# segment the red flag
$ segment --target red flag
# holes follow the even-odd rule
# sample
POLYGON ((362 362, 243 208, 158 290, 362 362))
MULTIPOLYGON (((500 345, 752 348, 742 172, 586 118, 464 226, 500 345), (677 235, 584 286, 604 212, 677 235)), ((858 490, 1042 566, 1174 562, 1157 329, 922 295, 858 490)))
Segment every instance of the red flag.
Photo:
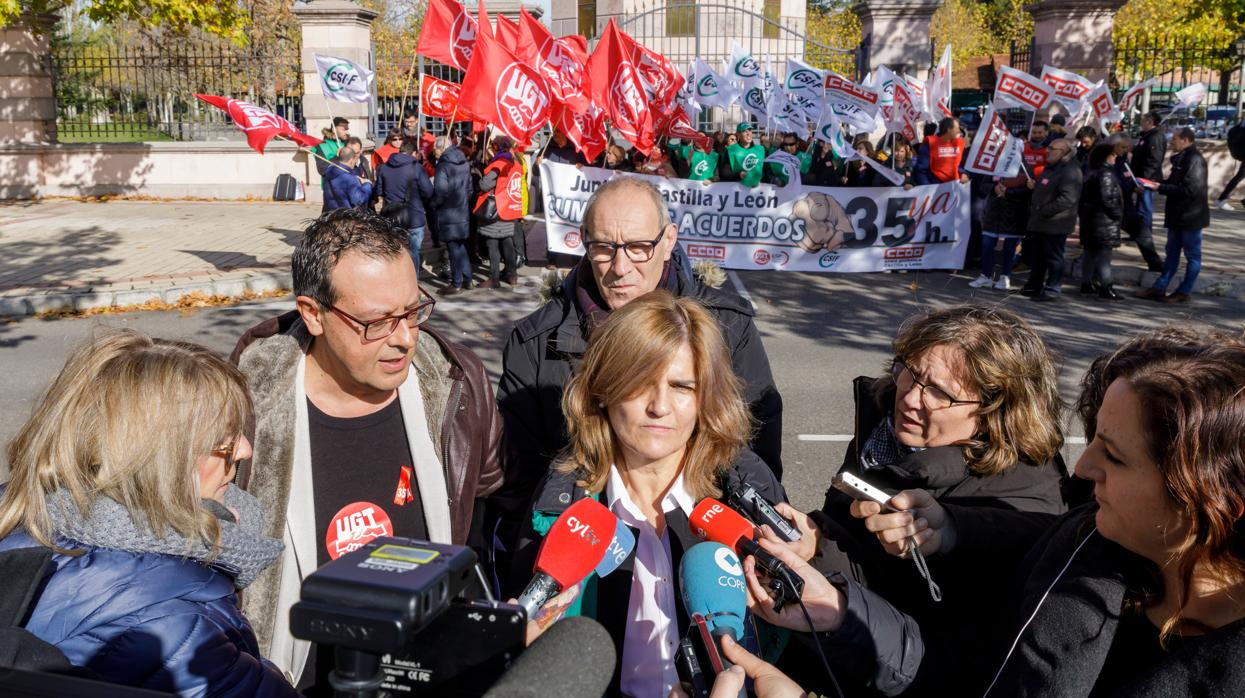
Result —
POLYGON ((419 55, 451 65, 463 70, 468 69, 477 33, 477 23, 456 0, 430 0, 417 44, 416 51, 419 55))
MULTIPOLYGON (((460 88, 458 84, 446 81, 425 74, 421 75, 420 96, 421 112, 426 115, 439 118, 450 118, 455 115, 460 97, 460 88)), ((459 121, 469 120, 469 115, 459 112, 454 120, 459 121)))
POLYGON ((554 128, 565 134, 590 163, 596 160, 608 145, 608 132, 606 124, 606 112, 595 105, 590 103, 584 113, 576 113, 567 105, 555 102, 552 112, 554 128))
POLYGON ((658 128, 658 134, 668 137, 691 141, 706 148, 711 146, 713 142, 712 138, 698 131, 682 106, 676 105, 669 114, 662 119, 658 128))
POLYGON ((318 145, 323 141, 300 132, 285 119, 267 110, 244 101, 214 95, 194 94, 201 100, 225 111, 236 126, 246 134, 248 145, 253 149, 262 154, 267 143, 276 136, 283 136, 301 145, 309 147, 318 145))
POLYGON ((546 83, 535 69, 521 62, 489 35, 482 33, 477 37, 474 57, 462 83, 460 95, 460 109, 476 118, 485 120, 522 145, 530 143, 532 136, 549 121, 552 97, 546 83))
POLYGON ((484 0, 478 0, 477 11, 477 22, 480 29, 480 34, 488 35, 491 38, 496 38, 496 34, 494 33, 490 17, 485 6, 484 0))
POLYGON ((664 56, 636 42, 633 59, 651 106, 654 110, 663 115, 669 114, 674 105, 675 98, 685 82, 684 78, 674 65, 664 56))
POLYGON ((513 21, 502 15, 499 15, 495 29, 495 35, 500 43, 513 53, 517 53, 518 39, 518 25, 513 21))
POLYGON ((611 19, 587 64, 590 98, 598 105, 607 105, 611 122, 639 151, 647 155, 654 145, 655 137, 653 121, 640 77, 631 57, 634 53, 634 41, 619 30, 611 19))
POLYGON ((565 103, 577 113, 582 113, 588 108, 588 98, 585 92, 585 74, 588 55, 579 42, 569 41, 580 37, 563 37, 555 39, 540 22, 521 9, 520 16, 517 57, 537 69, 547 82, 555 98, 565 103))

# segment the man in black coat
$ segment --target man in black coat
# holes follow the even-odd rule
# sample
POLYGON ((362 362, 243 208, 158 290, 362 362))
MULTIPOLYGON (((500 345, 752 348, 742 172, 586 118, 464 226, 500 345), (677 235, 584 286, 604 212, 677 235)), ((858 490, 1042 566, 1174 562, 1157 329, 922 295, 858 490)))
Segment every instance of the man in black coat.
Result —
MULTIPOLYGON (((546 304, 517 323, 505 347, 498 396, 505 427, 504 453, 511 475, 494 503, 512 524, 517 521, 553 459, 568 443, 560 402, 563 389, 583 355, 591 329, 618 308, 650 291, 661 289, 700 300, 719 322, 732 358, 732 367, 742 383, 745 398, 758 427, 750 447, 780 477, 782 404, 749 303, 737 295, 702 284, 690 275, 681 273, 679 256, 674 254, 678 234, 658 189, 638 178, 617 177, 600 186, 585 209, 581 235, 588 252, 546 304)), ((517 529, 501 539, 506 548, 517 529)))
POLYGON ((418 275, 421 264, 421 249, 427 228, 426 203, 431 199, 433 191, 432 183, 421 163, 417 161, 415 155, 419 143, 413 139, 404 139, 399 153, 393 153, 377 170, 377 187, 384 202, 381 214, 387 218, 400 224, 408 233, 410 251, 418 275))
POLYGON ((451 144, 448 137, 442 136, 436 139, 434 150, 437 162, 433 184, 432 206, 435 212, 440 238, 446 244, 451 274, 450 285, 441 290, 441 295, 451 295, 471 287, 472 269, 466 245, 470 226, 470 213, 469 198, 472 193, 470 172, 467 157, 459 147, 451 144))
POLYGON ((1075 227, 1082 184, 1081 170, 1074 156, 1076 145, 1072 139, 1059 139, 1051 143, 1047 149, 1045 168, 1037 181, 1029 180, 1028 186, 1033 190, 1030 206, 1028 223, 1029 239, 1042 239, 1042 252, 1033 257, 1034 263, 1029 279, 1021 292, 1036 301, 1053 301, 1059 299, 1064 271, 1066 239, 1075 227))
MULTIPOLYGON (((1152 237, 1154 193, 1131 178, 1124 181, 1124 192, 1129 208, 1126 218, 1125 231, 1138 247, 1150 271, 1161 271, 1162 261, 1156 250, 1152 237)), ((1129 164, 1133 177, 1159 181, 1164 177, 1162 167, 1167 147, 1167 137, 1159 126, 1160 120, 1154 113, 1141 116, 1141 132, 1132 150, 1131 160, 1129 164)))
POLYGON ((1208 196, 1208 170, 1206 160, 1196 147, 1194 131, 1186 126, 1172 137, 1171 147, 1173 151, 1171 175, 1158 185, 1157 191, 1166 197, 1165 220, 1168 235, 1162 272, 1151 288, 1137 291, 1137 297, 1172 303, 1184 303, 1189 301, 1200 270, 1203 229, 1210 223, 1208 196), (1165 291, 1178 269, 1182 249, 1187 262, 1186 272, 1176 292, 1166 296, 1165 291))

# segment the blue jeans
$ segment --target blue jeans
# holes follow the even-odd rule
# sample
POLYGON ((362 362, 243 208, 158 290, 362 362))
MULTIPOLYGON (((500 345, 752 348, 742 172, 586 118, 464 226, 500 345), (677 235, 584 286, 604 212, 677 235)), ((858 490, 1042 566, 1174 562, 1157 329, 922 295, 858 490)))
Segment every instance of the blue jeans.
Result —
POLYGON ((1191 293, 1200 271, 1201 261, 1202 229, 1182 230, 1168 229, 1162 273, 1154 283, 1153 288, 1160 291, 1165 291, 1177 272, 1180 262, 1180 254, 1183 249, 1187 263, 1185 275, 1176 292, 1187 294, 1191 293))
POLYGON ((421 249, 426 230, 425 226, 408 229, 409 250, 414 262, 415 267, 418 275, 421 263, 421 249))
POLYGON ((457 288, 463 288, 472 278, 471 264, 466 245, 467 240, 445 241, 449 257, 452 285, 457 288))
POLYGON ((995 258, 995 249, 996 243, 1000 237, 1003 239, 1003 244, 1000 277, 1010 277, 1016 258, 1016 248, 1020 241, 1018 237, 1012 236, 1000 236, 996 234, 983 231, 982 236, 981 261, 981 275, 993 278, 995 258))

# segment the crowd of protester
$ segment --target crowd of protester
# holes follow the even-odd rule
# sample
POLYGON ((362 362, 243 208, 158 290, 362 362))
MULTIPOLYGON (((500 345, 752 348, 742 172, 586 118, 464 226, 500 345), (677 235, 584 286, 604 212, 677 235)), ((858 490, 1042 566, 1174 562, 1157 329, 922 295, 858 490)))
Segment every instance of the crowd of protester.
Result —
MULTIPOLYGON (((681 556, 696 542, 687 520, 698 500, 749 484, 802 533, 792 544, 763 529, 761 547, 804 579, 802 604, 777 608, 752 557, 745 559, 749 634, 721 647, 737 668, 717 678, 724 695, 736 695, 749 675, 755 695, 1021 695, 1102 696, 1233 695, 1245 684, 1245 345, 1239 336, 1171 329, 1140 333, 1102 351, 1083 377, 1075 409, 1089 443, 1073 468, 1061 456, 1067 426, 1057 359, 1035 326, 999 306, 964 305, 919 313, 898 328, 883 372, 852 381, 855 432, 841 464, 819 466, 825 504, 805 513, 790 505, 782 481, 784 404, 748 300, 702 280, 678 249, 678 230, 658 189, 640 177, 614 177, 595 190, 583 214, 584 255, 541 307, 516 323, 505 345, 497 392, 477 355, 436 330, 435 301, 418 283, 425 234, 447 249, 449 294, 469 288, 482 242, 492 285, 516 283, 530 157, 505 138, 424 137, 412 123, 392 132, 369 160, 342 119, 324 146, 326 212, 308 226, 291 261, 297 308, 246 330, 228 361, 201 347, 125 331, 104 332, 75 349, 7 450, 11 476, 0 500, 0 555, 36 549, 51 557, 51 571, 31 586, 25 628, 49 648, 42 669, 195 696, 329 695, 333 652, 293 637, 289 613, 306 575, 380 534, 472 546, 501 598, 513 597, 529 582, 539 543, 560 514, 582 498, 596 498, 635 533, 636 548, 608 579, 591 576, 546 606, 599 621, 614 640, 617 663, 608 694, 660 698, 681 692, 673 651, 689 620, 678 590, 681 556), (855 474, 893 496, 887 508, 828 487, 834 472, 855 474)), ((1161 177, 1163 136, 1152 116, 1140 142, 1082 131, 1073 140, 1036 121, 1024 147, 1025 174, 983 184, 982 277, 1005 289, 1021 243, 1034 261, 1028 289, 1039 299, 1059 295, 1066 239, 1078 224, 1085 256, 1082 286, 1111 299, 1110 253, 1125 232, 1143 245, 1155 190, 1167 196, 1168 256, 1149 297, 1162 298, 1182 249, 1192 263, 1176 296, 1191 288, 1206 210, 1205 165, 1187 129, 1175 133, 1172 175, 1161 177)), ((771 140, 745 126, 637 159, 613 144, 601 155, 607 168, 750 184, 788 176, 763 164, 770 147, 799 157, 801 179, 830 186, 876 186, 871 169, 785 134, 771 140)), ((885 160, 911 184, 964 180, 959 123, 936 123, 920 143, 855 141, 858 154, 885 160)), ((564 134, 555 134, 540 157, 586 165, 564 134)))

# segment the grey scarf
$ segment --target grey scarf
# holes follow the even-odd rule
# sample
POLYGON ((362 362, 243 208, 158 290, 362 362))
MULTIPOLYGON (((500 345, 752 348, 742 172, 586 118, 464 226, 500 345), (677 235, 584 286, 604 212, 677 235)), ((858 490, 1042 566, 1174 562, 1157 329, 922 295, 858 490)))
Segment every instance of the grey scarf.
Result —
POLYGON ((68 492, 61 490, 48 494, 46 500, 54 528, 58 535, 85 545, 143 553, 160 553, 195 560, 234 577, 237 589, 244 588, 277 559, 284 547, 283 541, 263 537, 263 510, 257 499, 231 484, 224 493, 225 506, 212 500, 202 500, 204 508, 220 521, 220 546, 216 557, 211 557, 211 545, 201 540, 190 546, 187 539, 170 527, 162 537, 155 536, 150 527, 115 500, 105 497, 96 497, 90 503, 90 514, 87 518, 80 513, 68 492))

